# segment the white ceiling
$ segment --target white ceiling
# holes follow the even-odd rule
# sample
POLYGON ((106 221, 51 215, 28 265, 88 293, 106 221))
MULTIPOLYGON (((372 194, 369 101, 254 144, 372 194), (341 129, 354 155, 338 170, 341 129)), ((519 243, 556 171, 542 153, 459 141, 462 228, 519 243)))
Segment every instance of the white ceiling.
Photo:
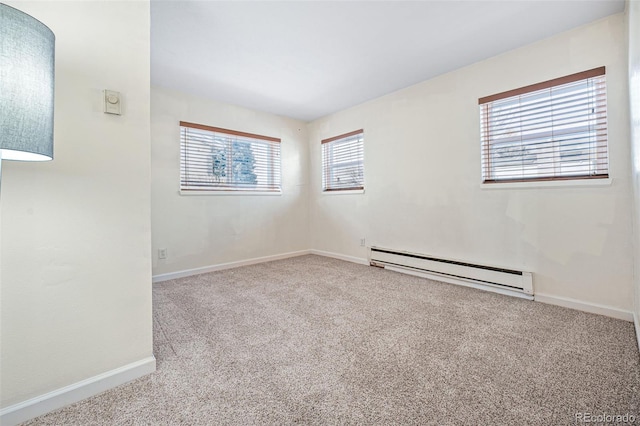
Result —
POLYGON ((371 1, 367 2, 289 1, 179 1, 151 0, 151 72, 152 84, 202 96, 224 102, 308 121, 318 118, 532 42, 624 10, 624 0, 516 1, 371 1))

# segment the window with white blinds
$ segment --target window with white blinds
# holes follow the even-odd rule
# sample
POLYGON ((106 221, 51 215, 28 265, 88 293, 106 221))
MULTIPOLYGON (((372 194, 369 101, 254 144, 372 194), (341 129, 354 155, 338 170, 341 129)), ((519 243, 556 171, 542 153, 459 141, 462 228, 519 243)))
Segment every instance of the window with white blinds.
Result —
POLYGON ((180 147, 181 151, 180 170, 180 191, 259 191, 272 192, 281 190, 281 172, 280 139, 276 138, 180 121, 180 147))
POLYGON ((608 178, 607 112, 605 66, 595 69, 479 99, 481 123, 482 159, 482 175, 484 183, 595 178, 608 178))
POLYGON ((327 139, 321 140, 322 148, 323 191, 358 190, 364 189, 364 166, 363 143, 363 129, 327 139))

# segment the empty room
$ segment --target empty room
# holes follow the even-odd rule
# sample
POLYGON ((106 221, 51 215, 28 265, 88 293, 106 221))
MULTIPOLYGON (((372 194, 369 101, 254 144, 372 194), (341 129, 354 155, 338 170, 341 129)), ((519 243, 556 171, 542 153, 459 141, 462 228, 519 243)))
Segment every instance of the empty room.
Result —
POLYGON ((0 2, 0 425, 192 425, 373 424, 498 425, 632 424, 640 422, 640 0, 482 1, 13 1, 0 2))

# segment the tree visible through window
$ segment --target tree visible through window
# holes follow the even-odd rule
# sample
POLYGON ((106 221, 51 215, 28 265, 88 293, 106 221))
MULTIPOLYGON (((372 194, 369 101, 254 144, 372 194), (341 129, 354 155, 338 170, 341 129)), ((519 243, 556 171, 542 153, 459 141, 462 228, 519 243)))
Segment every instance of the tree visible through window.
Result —
POLYGON ((281 187, 280 180, 280 139, 191 123, 181 122, 181 190, 240 191, 244 190, 259 191, 279 191, 281 187))
POLYGON ((235 141, 231 142, 230 150, 231 154, 231 161, 227 161, 227 153, 228 149, 224 147, 227 142, 224 138, 217 138, 215 143, 212 147, 212 157, 211 172, 215 182, 222 183, 229 181, 236 182, 239 184, 244 184, 257 185, 258 179, 255 170, 256 161, 250 142, 245 142, 235 141))
POLYGON ((482 159, 482 174, 484 183, 542 180, 601 178, 608 177, 607 117, 605 67, 590 70, 479 99, 481 123, 482 159))

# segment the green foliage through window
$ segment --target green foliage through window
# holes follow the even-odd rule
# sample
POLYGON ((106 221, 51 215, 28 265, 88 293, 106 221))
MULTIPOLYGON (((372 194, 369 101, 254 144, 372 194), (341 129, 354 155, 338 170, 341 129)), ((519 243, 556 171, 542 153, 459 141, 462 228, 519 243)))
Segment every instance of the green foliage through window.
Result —
POLYGON ((240 191, 244 190, 257 191, 280 191, 280 144, 278 139, 228 130, 181 122, 181 190, 240 191))

